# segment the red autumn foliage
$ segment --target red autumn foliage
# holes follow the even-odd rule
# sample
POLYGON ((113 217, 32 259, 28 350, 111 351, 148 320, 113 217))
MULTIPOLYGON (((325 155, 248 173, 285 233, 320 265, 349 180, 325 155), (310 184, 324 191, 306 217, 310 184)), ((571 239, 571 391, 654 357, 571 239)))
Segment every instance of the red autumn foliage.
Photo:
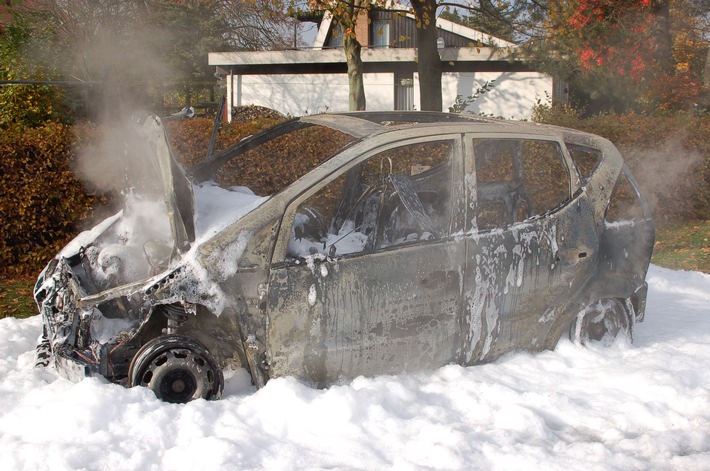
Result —
POLYGON ((650 0, 582 0, 579 7, 568 21, 572 28, 580 30, 587 43, 578 50, 578 55, 582 69, 589 70, 595 67, 611 66, 616 73, 639 80, 652 65, 656 45, 652 35, 653 17, 650 10, 650 0))

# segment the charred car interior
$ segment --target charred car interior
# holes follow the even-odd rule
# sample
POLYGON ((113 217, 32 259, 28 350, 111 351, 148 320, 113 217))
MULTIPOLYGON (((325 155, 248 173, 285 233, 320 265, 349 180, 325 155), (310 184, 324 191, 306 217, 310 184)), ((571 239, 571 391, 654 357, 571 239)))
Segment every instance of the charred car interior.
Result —
POLYGON ((245 367, 258 388, 274 377, 290 375, 318 388, 363 376, 433 369, 451 363, 467 365, 489 362, 510 351, 552 349, 563 336, 582 343, 633 336, 634 325, 645 316, 646 276, 654 241, 654 227, 646 202, 617 149, 606 139, 568 129, 452 114, 417 112, 356 112, 299 117, 249 137, 185 170, 175 161, 163 121, 149 117, 139 130, 141 139, 135 150, 149 165, 147 185, 133 187, 122 211, 77 237, 41 272, 34 291, 44 325, 37 352, 38 365, 54 364, 62 375, 74 381, 96 374, 123 385, 150 387, 160 399, 172 402, 221 398, 225 370, 245 367), (291 183, 268 194, 253 194, 242 163, 265 145, 277 165, 289 165, 280 151, 284 139, 304 139, 318 154, 309 168, 292 169, 291 183))

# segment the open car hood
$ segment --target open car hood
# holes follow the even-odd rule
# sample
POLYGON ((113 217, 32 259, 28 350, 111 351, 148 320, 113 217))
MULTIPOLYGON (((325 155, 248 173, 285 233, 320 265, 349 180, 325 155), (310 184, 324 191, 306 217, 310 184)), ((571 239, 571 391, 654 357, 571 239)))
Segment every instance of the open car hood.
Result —
POLYGON ((142 133, 144 137, 145 154, 158 178, 159 192, 164 201, 170 222, 171 238, 174 242, 174 248, 180 252, 185 252, 190 248, 190 244, 195 240, 194 208, 195 205, 192 186, 181 167, 174 158, 165 127, 163 121, 157 116, 148 117, 142 127, 142 133))

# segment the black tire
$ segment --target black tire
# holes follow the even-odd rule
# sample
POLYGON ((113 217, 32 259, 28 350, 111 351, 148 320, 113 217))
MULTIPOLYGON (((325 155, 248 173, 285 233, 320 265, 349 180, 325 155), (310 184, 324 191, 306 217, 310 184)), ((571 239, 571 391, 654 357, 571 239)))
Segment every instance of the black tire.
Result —
POLYGON ((129 369, 129 387, 142 386, 150 388, 160 400, 172 403, 185 403, 198 398, 213 400, 221 398, 224 384, 223 374, 215 359, 203 345, 195 340, 184 336, 170 335, 158 337, 145 344, 134 357, 129 369))
POLYGON ((617 299, 604 299, 590 305, 578 314, 570 329, 570 338, 573 342, 583 345, 597 342, 606 345, 611 345, 617 338, 626 337, 631 343, 633 339, 633 322, 626 307, 617 299))

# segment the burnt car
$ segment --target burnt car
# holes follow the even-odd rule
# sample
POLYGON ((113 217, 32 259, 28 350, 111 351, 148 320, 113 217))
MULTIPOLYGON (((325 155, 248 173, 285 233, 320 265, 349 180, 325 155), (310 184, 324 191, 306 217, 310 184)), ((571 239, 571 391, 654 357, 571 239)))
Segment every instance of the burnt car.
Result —
POLYGON ((647 286, 645 278, 653 246, 654 228, 648 208, 618 150, 604 138, 564 128, 451 114, 418 112, 356 112, 299 117, 253 135, 185 170, 174 159, 163 121, 152 116, 141 126, 143 161, 151 163, 143 178, 154 186, 143 196, 137 186, 124 210, 77 237, 52 260, 39 277, 34 294, 45 324, 38 350, 39 363, 53 362, 60 373, 75 382, 88 375, 99 375, 128 386, 148 386, 163 400, 175 402, 221 397, 225 369, 245 367, 257 388, 276 377, 291 375, 315 387, 323 387, 359 376, 419 371, 449 364, 476 365, 516 350, 537 351, 554 348, 560 338, 569 337, 582 343, 632 336, 635 323, 644 319, 647 286), (267 179, 249 164, 256 152, 273 157, 272 169, 293 180, 271 195, 257 195, 245 188, 267 179), (304 172, 293 172, 286 150, 303 136, 310 152, 321 153, 304 172))

